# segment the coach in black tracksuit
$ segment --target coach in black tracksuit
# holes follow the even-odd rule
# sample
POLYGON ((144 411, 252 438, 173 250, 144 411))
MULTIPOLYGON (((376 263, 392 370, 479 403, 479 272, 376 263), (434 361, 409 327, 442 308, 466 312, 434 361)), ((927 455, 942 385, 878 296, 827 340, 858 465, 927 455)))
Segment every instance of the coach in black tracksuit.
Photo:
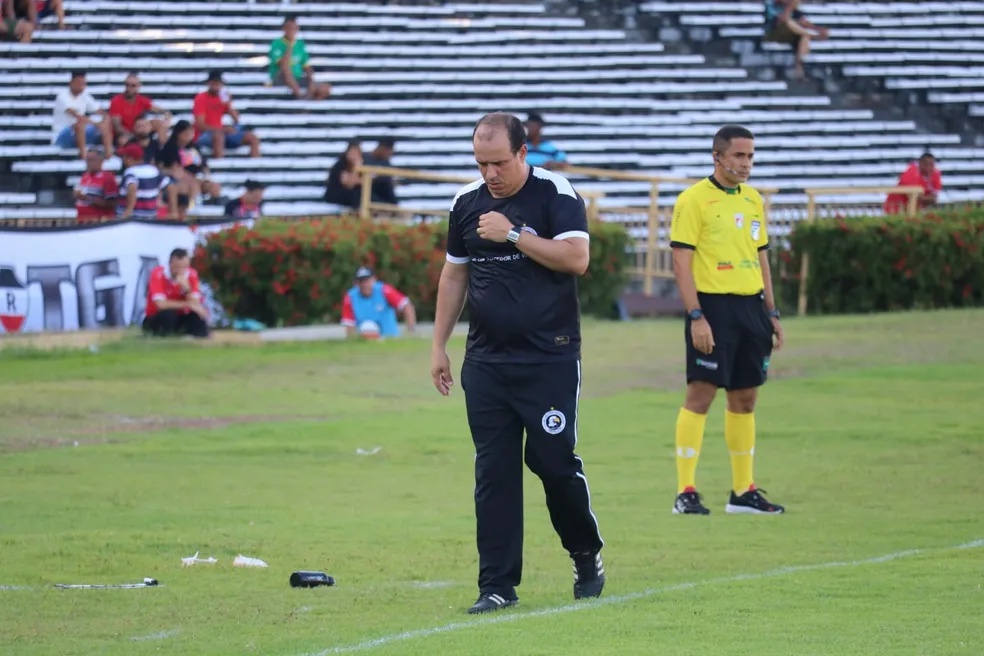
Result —
POLYGON ((479 559, 479 597, 468 613, 497 610, 517 603, 515 588, 521 581, 523 533, 523 435, 526 431, 525 462, 542 481, 552 523, 574 563, 574 598, 597 597, 606 581, 599 551, 603 545, 580 458, 575 453, 579 391, 581 383, 579 311, 576 277, 587 270, 589 236, 584 204, 565 177, 526 164, 526 133, 519 118, 495 112, 480 119, 473 134, 473 149, 483 178, 460 189, 451 207, 446 263, 439 282, 431 372, 436 388, 446 396, 453 382, 446 346, 467 294, 470 325, 461 380, 475 450, 475 497, 479 559))

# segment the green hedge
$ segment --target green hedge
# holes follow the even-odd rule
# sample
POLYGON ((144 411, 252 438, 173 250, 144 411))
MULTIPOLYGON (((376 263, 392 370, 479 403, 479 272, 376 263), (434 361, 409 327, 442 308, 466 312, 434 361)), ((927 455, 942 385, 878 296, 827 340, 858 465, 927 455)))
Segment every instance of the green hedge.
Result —
POLYGON ((906 309, 974 306, 984 303, 984 208, 976 207, 925 213, 915 217, 840 218, 797 224, 791 237, 792 252, 784 255, 789 272, 798 274, 800 267, 799 253, 810 253, 807 281, 808 309, 809 313, 857 313, 906 309))
MULTIPOLYGON (((365 222, 354 219, 285 220, 268 219, 257 222, 252 229, 239 227, 213 233, 195 252, 194 265, 204 281, 212 286, 217 299, 234 318, 254 318, 272 327, 339 322, 342 296, 352 286, 354 271, 363 264, 372 267, 379 278, 411 296, 420 320, 433 319, 438 279, 445 260, 446 223, 409 225, 365 222)), ((583 312, 608 317, 626 282, 625 265, 629 237, 621 226, 597 223, 591 225, 591 261, 588 273, 579 280, 583 312)))

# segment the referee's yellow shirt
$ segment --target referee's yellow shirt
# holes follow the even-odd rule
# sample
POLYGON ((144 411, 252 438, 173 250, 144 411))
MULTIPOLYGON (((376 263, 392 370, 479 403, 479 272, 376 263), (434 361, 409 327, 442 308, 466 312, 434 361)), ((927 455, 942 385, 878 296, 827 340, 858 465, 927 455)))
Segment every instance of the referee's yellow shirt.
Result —
POLYGON ((674 206, 670 236, 672 248, 692 248, 695 252, 692 268, 697 290, 704 293, 750 295, 760 292, 764 287, 758 253, 768 248, 768 235, 763 201, 759 193, 750 186, 742 185, 732 190, 723 187, 712 176, 693 185, 679 195, 674 206))

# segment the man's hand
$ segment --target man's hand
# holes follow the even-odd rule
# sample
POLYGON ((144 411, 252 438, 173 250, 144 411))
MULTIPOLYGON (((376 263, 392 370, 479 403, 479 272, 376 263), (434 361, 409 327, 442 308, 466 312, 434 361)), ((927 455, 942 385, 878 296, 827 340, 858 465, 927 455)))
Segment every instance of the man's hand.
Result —
POLYGON ((208 312, 200 302, 196 301, 188 301, 188 309, 189 309, 199 315, 203 320, 207 320, 208 316, 208 312))
POLYGON ((702 318, 691 322, 691 337, 696 350, 705 354, 710 354, 713 350, 715 345, 711 328, 707 320, 702 318))
POLYGON ((774 317, 771 319, 774 336, 774 349, 777 351, 781 350, 784 344, 784 332, 780 320, 774 317))
POLYGON ((478 236, 487 240, 500 243, 504 243, 508 232, 516 226, 505 216, 498 212, 488 212, 479 216, 479 222, 477 232, 478 236))
POLYGON ((435 387, 442 395, 448 396, 453 385, 453 379, 450 370, 450 360, 446 350, 433 349, 431 357, 431 370, 432 380, 435 387))

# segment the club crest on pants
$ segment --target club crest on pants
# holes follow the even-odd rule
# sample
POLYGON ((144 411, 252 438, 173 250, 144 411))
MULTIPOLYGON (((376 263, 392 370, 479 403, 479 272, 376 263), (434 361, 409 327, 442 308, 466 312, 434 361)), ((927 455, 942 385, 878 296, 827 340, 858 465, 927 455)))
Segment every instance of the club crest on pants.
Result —
POLYGON ((541 423, 543 428, 546 433, 553 435, 561 433, 566 428, 566 416, 561 412, 552 408, 543 415, 541 423))

